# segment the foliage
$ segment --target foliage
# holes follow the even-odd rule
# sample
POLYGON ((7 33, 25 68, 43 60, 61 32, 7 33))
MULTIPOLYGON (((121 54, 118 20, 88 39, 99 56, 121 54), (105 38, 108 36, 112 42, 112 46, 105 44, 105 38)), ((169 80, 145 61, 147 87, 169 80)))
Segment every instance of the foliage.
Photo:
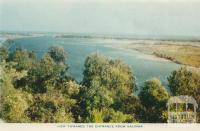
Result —
POLYGON ((69 77, 67 76, 67 72, 68 66, 63 62, 58 62, 51 57, 49 53, 45 54, 45 56, 40 60, 36 60, 35 54, 33 52, 29 52, 21 48, 17 48, 14 52, 9 53, 9 57, 7 61, 2 64, 0 70, 2 67, 4 72, 1 85, 2 87, 1 101, 0 114, 1 118, 8 122, 74 122, 74 117, 73 113, 75 108, 76 100, 76 96, 79 92, 80 85, 79 85, 69 77))
POLYGON ((0 47, 0 62, 3 62, 3 60, 6 60, 8 56, 8 52, 6 48, 4 47, 0 47))
POLYGON ((124 113, 133 115, 135 118, 136 119, 139 121, 141 121, 142 120, 144 116, 143 117, 144 113, 144 107, 141 102, 139 98, 137 97, 139 96, 132 95, 127 97, 122 101, 124 102, 115 102, 112 106, 114 109, 124 113))
MULTIPOLYGON (((166 122, 167 116, 166 105, 169 95, 166 89, 162 86, 160 81, 157 79, 150 80, 145 82, 143 87, 138 96, 134 93, 137 89, 134 74, 131 68, 121 60, 113 60, 97 53, 91 55, 86 58, 84 66, 83 79, 81 83, 78 83, 69 75, 68 66, 66 62, 66 53, 62 47, 50 47, 48 51, 41 59, 37 59, 34 52, 29 52, 21 48, 17 48, 13 52, 9 52, 6 48, 0 48, 0 59, 1 57, 0 70, 1 75, 0 78, 1 94, 0 117, 7 122, 32 122, 55 123, 59 122, 63 123, 76 122, 91 122, 100 123, 104 122, 113 123, 129 123, 142 122, 155 123, 166 122)), ((185 69, 187 68, 182 68, 172 72, 168 78, 170 90, 173 95, 189 95, 194 97, 200 105, 200 76, 198 73, 185 69)))
MULTIPOLYGON (((49 88, 57 86, 56 85, 56 79, 59 79, 60 74, 64 69, 65 71, 65 66, 63 65, 57 65, 49 55, 45 55, 45 57, 41 59, 39 63, 28 71, 27 76, 25 79, 26 83, 32 92, 37 93, 45 93, 49 88)), ((18 83, 22 83, 20 80, 18 83)))
POLYGON ((197 95, 200 84, 199 85, 200 81, 200 75, 194 72, 190 71, 185 68, 180 68, 179 70, 173 71, 169 77, 168 76, 169 85, 170 89, 174 96, 175 95, 190 95, 194 97, 198 96, 197 95))
MULTIPOLYGON (((15 81, 15 86, 23 89, 30 92, 37 93, 44 93, 48 90, 53 87, 59 87, 66 81, 70 80, 71 78, 68 74, 68 65, 64 63, 57 63, 57 61, 55 55, 57 56, 58 50, 63 50, 62 48, 58 48, 52 47, 48 50, 50 50, 50 53, 45 54, 43 58, 38 62, 34 64, 34 66, 29 69, 27 73, 27 76, 17 81, 15 81)), ((62 52, 62 54, 67 54, 64 52, 62 52)), ((64 59, 63 62, 65 61, 64 59)))
MULTIPOLYGON (((199 107, 200 105, 200 73, 195 71, 189 70, 186 68, 181 68, 178 70, 173 71, 169 77, 168 76, 169 86, 171 91, 173 95, 186 95, 194 97, 198 104, 199 107)), ((200 109, 197 110, 198 115, 197 116, 199 122, 200 120, 200 109)))
POLYGON ((29 121, 28 117, 24 113, 27 108, 28 108, 31 101, 32 101, 31 96, 32 98, 32 95, 21 91, 19 90, 14 89, 10 89, 8 93, 9 94, 4 94, 3 98, 2 109, 1 114, 4 119, 6 119, 7 122, 29 122, 29 121))
POLYGON ((48 53, 53 60, 57 63, 62 63, 60 62, 65 63, 66 57, 67 57, 67 53, 65 52, 63 48, 54 46, 53 46, 49 48, 48 53))
POLYGON ((98 123, 104 123, 102 122, 111 123, 134 123, 138 121, 134 118, 134 116, 126 114, 122 114, 124 113, 117 111, 112 110, 114 109, 108 108, 104 108, 99 111, 100 110, 93 110, 91 113, 91 114, 88 119, 89 122, 98 123))
POLYGON ((80 94, 80 105, 83 109, 83 114, 82 115, 83 117, 87 117, 93 111, 97 110, 101 111, 104 108, 111 108, 119 110, 123 108, 124 108, 122 103, 123 103, 125 99, 133 94, 136 89, 135 83, 135 79, 131 70, 130 67, 123 63, 122 61, 118 60, 110 60, 104 56, 103 56, 99 54, 94 54, 86 58, 85 64, 84 77, 82 82, 83 86, 81 89, 80 94))
POLYGON ((139 98, 140 98, 142 104, 144 105, 145 109, 145 113, 143 117, 143 121, 146 122, 150 122, 154 123, 159 122, 167 122, 163 119, 162 118, 162 114, 166 109, 166 103, 169 97, 168 93, 164 87, 163 87, 158 79, 154 79, 145 82, 144 86, 139 94, 139 98))
MULTIPOLYGON (((3 76, 2 80, 3 82, 1 86, 2 87, 1 90, 3 92, 1 96, 1 102, 0 111, 1 117, 7 121, 8 122, 29 122, 29 120, 25 114, 24 112, 28 107, 31 102, 32 104, 32 95, 26 92, 21 91, 14 88, 12 82, 14 78, 21 75, 21 73, 17 72, 13 69, 14 70, 8 70, 4 69, 5 72, 2 72, 2 76, 3 76), (16 75, 13 75, 14 74, 16 75)), ((2 67, 3 69, 3 66, 2 67)))
POLYGON ((13 52, 9 54, 8 61, 11 61, 16 63, 14 67, 15 69, 19 71, 24 70, 30 69, 33 65, 34 66, 35 59, 36 57, 33 52, 28 52, 25 50, 19 47, 17 48, 13 51, 13 52))
POLYGON ((67 123, 75 121, 71 112, 71 107, 77 102, 74 100, 69 98, 58 91, 52 91, 54 92, 50 92, 40 95, 42 94, 39 94, 35 95, 34 102, 33 104, 29 106, 29 107, 26 111, 26 115, 29 117, 32 122, 36 122, 51 123, 58 123, 56 122, 62 123, 66 122, 67 123))

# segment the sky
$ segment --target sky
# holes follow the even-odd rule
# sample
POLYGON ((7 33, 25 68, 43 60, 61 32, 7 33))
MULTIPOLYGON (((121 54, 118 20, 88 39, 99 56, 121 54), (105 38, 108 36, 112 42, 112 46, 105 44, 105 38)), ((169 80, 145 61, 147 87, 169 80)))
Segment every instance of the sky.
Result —
POLYGON ((0 31, 16 31, 55 32, 78 33, 110 34, 124 34, 133 35, 168 36, 195 36, 200 37, 200 0, 0 0, 0 31))

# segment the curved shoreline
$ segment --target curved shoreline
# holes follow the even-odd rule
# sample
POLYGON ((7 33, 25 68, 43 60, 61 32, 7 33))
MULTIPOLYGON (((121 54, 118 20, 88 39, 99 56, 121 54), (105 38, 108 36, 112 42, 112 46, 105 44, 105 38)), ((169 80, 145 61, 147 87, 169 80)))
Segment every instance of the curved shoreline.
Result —
POLYGON ((167 52, 167 49, 163 51, 163 47, 160 49, 159 50, 159 46, 168 46, 163 44, 161 44, 157 47, 156 47, 157 45, 150 46, 145 44, 129 44, 121 47, 123 48, 130 49, 138 51, 148 55, 152 55, 158 58, 164 59, 168 61, 170 61, 177 64, 189 67, 195 69, 200 70, 200 65, 196 65, 197 63, 196 64, 192 63, 193 62, 198 62, 198 58, 194 59, 195 58, 191 59, 189 59, 186 64, 185 62, 177 59, 176 56, 176 55, 180 57, 178 58, 180 59, 181 57, 186 58, 184 57, 188 58, 193 57, 192 54, 193 52, 195 57, 196 54, 194 54, 199 52, 196 52, 189 48, 193 48, 200 51, 200 47, 187 45, 182 46, 182 45, 171 44, 171 47, 169 47, 173 50, 172 55, 166 55, 168 54, 166 53, 170 54, 170 50, 167 52), (187 50, 187 52, 181 52, 182 54, 180 55, 180 49, 176 49, 177 47, 176 46, 180 47, 179 48, 187 50), (192 64, 187 64, 189 60, 191 63, 192 64), (190 54, 186 54, 188 53, 189 50, 190 52, 190 54), (174 45, 176 48, 173 48, 174 45), (189 49, 186 48, 188 47, 189 49), (192 61, 190 60, 194 60, 192 61))
MULTIPOLYGON (((152 50, 147 48, 153 46, 168 46, 169 48, 170 44, 172 46, 181 46, 185 47, 190 46, 195 48, 199 48, 199 46, 193 46, 191 41, 188 45, 183 42, 181 45, 179 40, 179 44, 176 44, 176 40, 175 43, 162 43, 158 44, 159 40, 153 41, 155 40, 148 40, 150 41, 144 40, 122 40, 108 39, 108 42, 106 42, 111 48, 124 49, 132 49, 134 50, 142 53, 146 56, 138 57, 139 59, 143 59, 155 61, 164 61, 168 62, 170 61, 177 64, 185 66, 194 68, 198 70, 200 70, 200 67, 193 66, 192 64, 185 64, 185 63, 180 61, 175 58, 169 56, 152 50), (145 43, 140 43, 143 42, 145 43)), ((25 36, 17 35, 12 35, 3 37, 1 38, 5 40, 4 41, 0 43, 0 47, 4 45, 5 42, 11 38, 11 40, 14 40, 20 38, 33 37, 42 36, 40 35, 32 34, 34 35, 27 35, 29 36, 23 35, 25 36)), ((107 39, 103 39, 104 41, 107 39)), ((197 44, 196 41, 195 44, 197 44)))

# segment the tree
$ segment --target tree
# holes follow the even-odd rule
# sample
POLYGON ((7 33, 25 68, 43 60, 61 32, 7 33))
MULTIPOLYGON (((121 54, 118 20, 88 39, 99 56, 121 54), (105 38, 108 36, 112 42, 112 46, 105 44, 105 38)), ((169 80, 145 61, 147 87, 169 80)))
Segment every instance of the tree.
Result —
POLYGON ((42 59, 31 68, 27 71, 27 76, 17 81, 15 81, 15 85, 17 88, 21 88, 27 91, 30 91, 34 93, 44 93, 49 89, 52 87, 56 87, 58 83, 60 83, 61 77, 63 78, 62 75, 66 70, 66 66, 62 64, 59 64, 55 63, 53 59, 47 54, 42 58, 42 59), (58 80, 59 82, 57 82, 58 80))
POLYGON ((67 54, 62 47, 59 47, 53 46, 49 48, 48 51, 49 56, 57 63, 65 63, 65 62, 67 55, 67 54))
MULTIPOLYGON (((130 67, 124 63, 120 60, 110 60, 104 56, 97 53, 86 58, 84 66, 85 66, 85 69, 83 73, 84 77, 82 83, 84 85, 87 87, 89 87, 93 81, 93 79, 98 79, 99 83, 100 84, 104 85, 110 88, 110 89, 113 88, 117 89, 121 87, 127 88, 127 90, 121 90, 123 91, 127 91, 126 93, 129 94, 129 95, 133 93, 136 89, 135 78, 133 73, 130 67)), ((124 93, 126 92, 121 92, 124 93)))
POLYGON ((86 58, 85 64, 84 77, 82 83, 83 86, 80 91, 80 107, 83 107, 83 112, 82 116, 87 117, 94 110, 101 110, 104 108, 112 108, 118 110, 123 108, 125 107, 122 107, 124 101, 127 97, 132 96, 135 90, 136 90, 135 79, 130 67, 121 61, 119 60, 110 60, 104 56, 103 56, 99 54, 94 54, 86 58))
POLYGON ((172 72, 171 74, 168 78, 169 85, 170 89, 174 96, 175 95, 190 95, 194 97, 198 96, 197 95, 196 92, 197 94, 199 87, 200 89, 199 85, 200 81, 200 75, 197 73, 190 71, 185 68, 179 68, 181 69, 172 72))
POLYGON ((34 53, 26 51, 22 49, 18 48, 14 53, 9 54, 9 61, 4 61, 1 65, 5 74, 1 81, 3 88, 1 96, 0 117, 9 122, 70 122, 74 122, 76 117, 78 119, 76 101, 77 97, 78 92, 79 94, 80 85, 75 82, 74 80, 67 76, 67 65, 61 62, 57 63, 48 53, 40 60, 34 60, 34 66, 27 67, 26 62, 32 62, 32 59, 36 59, 34 53))
POLYGON ((2 73, 3 78, 2 79, 1 89, 0 93, 2 91, 1 97, 0 116, 7 122, 16 122, 14 123, 23 122, 29 122, 29 121, 28 117, 24 114, 25 110, 30 106, 28 105, 32 103, 32 95, 26 92, 19 90, 15 89, 12 83, 14 78, 20 77, 21 76, 21 72, 16 72, 16 70, 14 69, 10 70, 7 69, 3 66, 4 69, 2 73))
POLYGON ((103 122, 108 123, 136 123, 137 121, 134 117, 134 116, 126 114, 121 113, 123 112, 115 111, 114 109, 110 108, 104 108, 100 110, 96 110, 96 109, 92 111, 90 116, 88 117, 90 118, 87 118, 89 122, 96 123, 105 123, 103 122))
POLYGON ((54 91, 42 94, 39 94, 35 95, 34 99, 34 103, 28 107, 28 108, 25 112, 27 116, 31 121, 32 122, 53 123, 57 123, 57 122, 61 123, 65 123, 74 122, 73 113, 72 115, 71 109, 76 102, 76 101, 62 94, 61 92, 54 90, 54 91))
POLYGON ((127 97, 123 100, 123 101, 119 103, 120 102, 115 102, 112 107, 116 110, 124 113, 129 114, 133 116, 134 116, 135 119, 139 122, 141 121, 142 123, 142 119, 144 114, 145 109, 144 111, 144 107, 141 102, 139 98, 137 97, 139 96, 132 95, 127 97))
MULTIPOLYGON (((186 95, 194 97, 200 107, 200 74, 199 72, 194 70, 195 71, 189 70, 185 67, 186 68, 181 68, 172 72, 170 76, 168 78, 169 86, 171 91, 173 95, 186 95)), ((200 120, 200 109, 197 110, 198 115, 197 116, 199 122, 200 120)))
POLYGON ((13 67, 19 71, 26 70, 30 69, 33 65, 34 66, 35 61, 36 57, 34 54, 34 53, 29 52, 20 47, 19 47, 14 50, 16 51, 13 51, 13 52, 9 54, 8 61, 13 62, 14 62, 17 64, 13 67))
POLYGON ((28 108, 30 103, 32 100, 32 95, 28 93, 18 90, 14 89, 10 89, 9 92, 3 95, 2 111, 1 112, 2 118, 6 120, 8 122, 17 122, 15 123, 24 122, 29 122, 29 121, 28 117, 24 113, 27 108, 28 108))
POLYGON ((6 48, 4 47, 0 47, 0 62, 3 62, 4 59, 5 61, 8 57, 8 52, 6 48))
POLYGON ((143 116, 143 121, 146 122, 152 123, 163 122, 167 122, 165 121, 167 120, 162 118, 162 114, 166 111, 166 103, 169 97, 168 93, 164 87, 163 87, 158 79, 154 79, 152 80, 146 81, 140 93, 139 92, 139 97, 141 101, 145 108, 145 114, 143 116))

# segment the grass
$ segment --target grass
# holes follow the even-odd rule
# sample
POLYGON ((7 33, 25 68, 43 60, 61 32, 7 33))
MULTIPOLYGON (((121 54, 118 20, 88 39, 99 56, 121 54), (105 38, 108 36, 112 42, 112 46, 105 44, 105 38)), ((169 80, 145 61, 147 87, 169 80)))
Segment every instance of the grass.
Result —
POLYGON ((200 46, 192 45, 191 43, 187 45, 183 44, 177 44, 169 43, 171 44, 163 43, 143 43, 132 43, 134 44, 130 44, 126 47, 130 48, 147 53, 152 54, 158 57, 164 58, 180 64, 187 65, 195 67, 200 68, 200 46))

